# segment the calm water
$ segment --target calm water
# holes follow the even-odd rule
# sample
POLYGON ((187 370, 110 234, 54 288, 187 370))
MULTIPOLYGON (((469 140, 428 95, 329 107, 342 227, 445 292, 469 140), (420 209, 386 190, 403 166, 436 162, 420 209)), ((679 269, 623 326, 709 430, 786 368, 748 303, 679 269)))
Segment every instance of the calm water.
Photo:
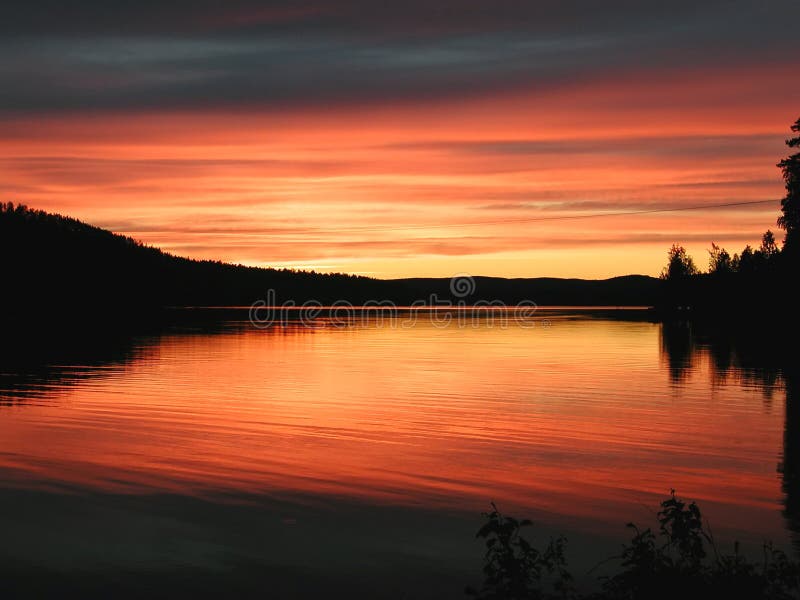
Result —
POLYGON ((703 342, 685 326, 664 327, 635 314, 577 313, 540 310, 528 328, 486 322, 440 327, 422 319, 409 329, 364 320, 347 327, 279 327, 258 331, 242 320, 166 327, 145 335, 30 340, 23 352, 7 347, 0 370, 0 557, 7 570, 29 582, 47 575, 90 590, 129 586, 209 590, 253 586, 287 597, 319 594, 320 589, 392 597, 461 597, 464 585, 478 580, 482 551, 473 534, 492 499, 506 512, 534 519, 539 537, 564 532, 578 579, 599 559, 615 554, 631 520, 650 526, 658 503, 672 489, 699 502, 720 540, 740 539, 755 550, 764 538, 790 549, 792 500, 784 472, 791 466, 792 432, 786 432, 786 382, 780 371, 767 365, 749 366, 740 348, 703 342))

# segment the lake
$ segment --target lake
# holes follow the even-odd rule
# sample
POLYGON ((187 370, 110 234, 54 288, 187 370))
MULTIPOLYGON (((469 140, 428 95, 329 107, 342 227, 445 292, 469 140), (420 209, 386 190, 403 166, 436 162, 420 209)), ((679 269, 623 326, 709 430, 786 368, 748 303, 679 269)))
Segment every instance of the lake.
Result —
POLYGON ((630 538, 627 521, 653 527, 658 504, 672 489, 699 504, 721 544, 738 540, 756 557, 764 539, 792 552, 797 524, 796 466, 800 433, 787 427, 787 376, 752 347, 727 338, 720 341, 683 322, 662 326, 645 311, 540 309, 520 323, 488 318, 416 319, 413 325, 366 315, 346 323, 317 320, 310 327, 293 321, 260 330, 249 323, 246 311, 205 311, 202 318, 182 318, 141 331, 32 334, 22 341, 6 339, 0 365, 0 550, 4 582, 19 589, 48 591, 66 586, 88 593, 120 592, 173 596, 176 590, 276 597, 360 596, 396 598, 462 598, 464 585, 479 583, 483 548, 475 533, 492 501, 505 513, 532 519, 531 538, 567 535, 572 569, 581 586, 597 576, 586 572, 630 538))

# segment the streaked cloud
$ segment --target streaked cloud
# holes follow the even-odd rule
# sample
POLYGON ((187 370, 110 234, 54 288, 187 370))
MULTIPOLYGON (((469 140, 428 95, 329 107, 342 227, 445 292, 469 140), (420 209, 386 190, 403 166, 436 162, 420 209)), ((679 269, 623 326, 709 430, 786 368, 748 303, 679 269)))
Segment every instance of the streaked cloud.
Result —
POLYGON ((438 275, 479 268, 484 274, 605 276, 631 270, 657 274, 669 243, 684 241, 701 261, 711 240, 739 248, 773 226, 782 187, 777 169, 789 123, 797 118, 800 90, 794 46, 800 5, 790 0, 642 3, 634 0, 521 2, 517 0, 380 3, 365 0, 184 2, 33 2, 6 2, 0 22, 0 194, 7 199, 74 215, 179 253, 257 264, 312 264, 385 276, 438 275), (566 220, 579 214, 650 210, 774 198, 777 206, 745 206, 717 211, 566 220), (557 220, 535 223, 524 220, 539 213, 557 220))

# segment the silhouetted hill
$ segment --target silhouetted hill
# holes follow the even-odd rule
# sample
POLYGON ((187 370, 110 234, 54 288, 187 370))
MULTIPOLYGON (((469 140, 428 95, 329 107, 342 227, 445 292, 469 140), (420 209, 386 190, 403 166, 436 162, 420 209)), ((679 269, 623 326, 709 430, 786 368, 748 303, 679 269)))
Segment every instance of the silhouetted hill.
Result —
POLYGON ((269 288, 281 290, 283 298, 310 298, 320 292, 325 299, 335 299, 339 290, 366 287, 373 280, 344 274, 320 274, 312 272, 254 268, 213 261, 188 259, 174 256, 126 237, 59 215, 6 205, 0 212, 0 247, 5 258, 2 275, 6 302, 17 305, 56 306, 101 305, 109 303, 127 307, 206 305, 250 305, 255 299, 263 298, 269 288))
MULTIPOLYGON (((499 299, 508 304, 516 304, 522 301, 531 300, 539 305, 594 306, 649 306, 655 304, 663 284, 661 280, 641 275, 626 275, 603 280, 566 279, 546 277, 536 278, 507 278, 478 276, 473 278, 474 292, 464 300, 489 302, 494 299, 499 299)), ((391 280, 424 294, 436 293, 437 297, 455 301, 459 300, 459 296, 454 296, 450 288, 451 280, 435 278, 412 278, 391 280)))
POLYGON ((40 310, 43 319, 70 311, 95 313, 102 309, 139 311, 167 306, 248 306, 257 300, 266 298, 267 290, 275 289, 277 303, 293 300, 299 303, 313 298, 326 305, 341 299, 360 305, 369 300, 389 300, 405 305, 421 300, 428 301, 434 293, 438 301, 500 300, 509 304, 529 299, 540 305, 653 305, 656 301, 663 282, 654 278, 636 275, 602 280, 561 279, 553 278, 515 279, 474 277, 474 293, 463 297, 451 294, 450 279, 422 278, 386 280, 337 273, 329 274, 283 269, 256 268, 213 261, 177 257, 124 236, 63 216, 9 204, 0 205, 0 248, 3 257, 1 278, 3 283, 2 303, 7 311, 17 309, 40 310))

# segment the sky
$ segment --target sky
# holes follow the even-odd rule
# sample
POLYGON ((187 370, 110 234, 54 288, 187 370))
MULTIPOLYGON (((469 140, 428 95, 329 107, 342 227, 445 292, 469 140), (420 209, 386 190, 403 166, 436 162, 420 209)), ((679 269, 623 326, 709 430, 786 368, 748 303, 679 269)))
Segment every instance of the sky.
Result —
POLYGON ((73 216, 178 254, 253 265, 351 272, 379 277, 479 275, 518 277, 549 276, 600 278, 628 273, 659 274, 671 243, 683 243, 703 266, 712 241, 736 252, 774 226, 784 188, 776 163, 785 155, 789 127, 800 115, 800 63, 797 45, 798 1, 478 0, 406 0, 398 4, 371 0, 131 2, 7 0, 0 11, 0 199, 73 216), (774 202, 684 211, 673 209, 764 200, 774 202))

